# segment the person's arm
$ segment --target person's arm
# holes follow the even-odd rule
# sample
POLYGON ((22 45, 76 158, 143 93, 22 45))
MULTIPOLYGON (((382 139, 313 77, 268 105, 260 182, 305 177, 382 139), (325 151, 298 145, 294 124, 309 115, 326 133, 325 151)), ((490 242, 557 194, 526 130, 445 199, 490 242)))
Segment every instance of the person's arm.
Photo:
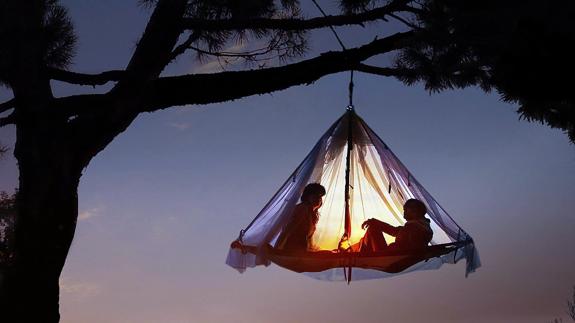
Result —
POLYGON ((396 227, 389 224, 385 222, 379 221, 380 223, 381 232, 382 231, 390 235, 395 237, 400 232, 403 227, 396 227))
POLYGON ((377 219, 371 218, 363 223, 362 226, 364 229, 369 227, 375 230, 384 232, 392 236, 396 236, 398 233, 402 228, 403 227, 395 227, 385 222, 381 221, 377 219))

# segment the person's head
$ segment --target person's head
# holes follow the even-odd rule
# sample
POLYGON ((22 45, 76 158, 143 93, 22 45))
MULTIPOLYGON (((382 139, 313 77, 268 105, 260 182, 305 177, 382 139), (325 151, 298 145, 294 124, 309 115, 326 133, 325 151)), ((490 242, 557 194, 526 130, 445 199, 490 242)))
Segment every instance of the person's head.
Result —
POLYGON ((425 214, 427 213, 427 209, 424 203, 421 201, 417 199, 410 199, 405 202, 404 207, 404 218, 407 220, 415 220, 424 218, 425 214))
POLYGON ((301 201, 308 204, 312 206, 314 210, 318 209, 322 204, 322 198, 326 193, 325 188, 321 185, 317 183, 311 183, 305 187, 301 197, 301 201))

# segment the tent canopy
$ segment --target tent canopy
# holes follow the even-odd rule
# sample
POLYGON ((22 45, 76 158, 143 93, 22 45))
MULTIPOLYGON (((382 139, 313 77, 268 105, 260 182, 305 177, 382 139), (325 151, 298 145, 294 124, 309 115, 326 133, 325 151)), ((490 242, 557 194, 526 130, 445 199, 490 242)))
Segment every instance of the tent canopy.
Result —
MULTIPOLYGON (((412 175, 388 147, 353 110, 349 109, 325 133, 307 156, 250 224, 242 231, 237 241, 229 251, 226 263, 242 273, 246 268, 273 263, 295 271, 304 272, 315 278, 329 280, 350 280, 351 267, 359 268, 354 270, 354 279, 377 278, 415 270, 439 268, 443 263, 454 263, 463 258, 467 260, 466 274, 472 272, 481 265, 471 237, 457 224, 412 175), (327 188, 313 240, 315 245, 324 250, 336 250, 343 235, 347 233, 349 245, 359 242, 365 232, 360 226, 366 220, 372 217, 398 227, 406 223, 403 217, 403 204, 407 199, 414 198, 421 200, 427 207, 427 216, 431 221, 433 238, 426 252, 415 255, 408 252, 389 254, 327 253, 329 252, 288 254, 272 247, 291 217, 305 186, 310 183, 319 183, 327 188), (348 268, 347 275, 340 268, 348 268)), ((387 243, 395 241, 393 237, 386 235, 387 243)))

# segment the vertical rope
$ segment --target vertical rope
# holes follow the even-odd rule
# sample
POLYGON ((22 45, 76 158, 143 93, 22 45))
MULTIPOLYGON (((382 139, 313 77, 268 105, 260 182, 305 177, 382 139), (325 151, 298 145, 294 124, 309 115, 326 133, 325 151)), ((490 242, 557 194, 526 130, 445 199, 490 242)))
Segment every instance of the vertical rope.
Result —
MULTIPOLYGON (((349 91, 349 104, 347 108, 348 110, 352 110, 354 109, 353 102, 353 94, 354 84, 353 79, 354 75, 354 71, 352 68, 350 71, 350 81, 348 89, 349 91)), ((332 25, 328 25, 331 31, 335 37, 343 51, 346 51, 347 49, 343 42, 332 25)), ((316 0, 312 0, 313 3, 324 17, 328 17, 324 10, 319 5, 316 0)))
POLYGON ((345 223, 345 231, 344 235, 348 240, 351 236, 351 221, 350 198, 350 191, 349 193, 350 185, 350 179, 351 157, 351 151, 353 148, 353 139, 352 126, 354 114, 354 110, 348 110, 348 126, 347 149, 346 160, 345 183, 345 223))
POLYGON ((350 80, 348 88, 349 92, 349 102, 348 109, 353 110, 354 106, 353 103, 353 99, 354 81, 354 69, 350 70, 350 80))
MULTIPOLYGON (((340 38, 335 29, 331 24, 329 27, 337 40, 342 49, 345 50, 347 49, 340 38)), ((327 18, 327 14, 324 11, 319 5, 316 1, 317 0, 312 0, 312 1, 314 4, 316 6, 323 16, 327 18)))

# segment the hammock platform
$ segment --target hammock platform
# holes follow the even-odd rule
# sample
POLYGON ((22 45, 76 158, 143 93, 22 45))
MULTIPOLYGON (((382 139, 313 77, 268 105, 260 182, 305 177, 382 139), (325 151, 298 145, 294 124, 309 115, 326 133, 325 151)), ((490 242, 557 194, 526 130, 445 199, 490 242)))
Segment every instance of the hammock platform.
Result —
MULTIPOLYGON (((307 272, 320 272, 337 268, 359 268, 376 270, 389 273, 399 273, 413 265, 422 261, 427 261, 432 258, 438 257, 455 251, 473 242, 469 241, 460 241, 451 243, 429 246, 422 249, 409 250, 403 249, 394 249, 378 252, 342 252, 325 250, 309 252, 300 252, 286 251, 275 248, 269 244, 265 244, 263 252, 269 260, 279 266, 292 271, 300 273, 307 272)), ((234 240, 231 247, 245 253, 258 254, 258 248, 254 246, 246 246, 234 240)))

